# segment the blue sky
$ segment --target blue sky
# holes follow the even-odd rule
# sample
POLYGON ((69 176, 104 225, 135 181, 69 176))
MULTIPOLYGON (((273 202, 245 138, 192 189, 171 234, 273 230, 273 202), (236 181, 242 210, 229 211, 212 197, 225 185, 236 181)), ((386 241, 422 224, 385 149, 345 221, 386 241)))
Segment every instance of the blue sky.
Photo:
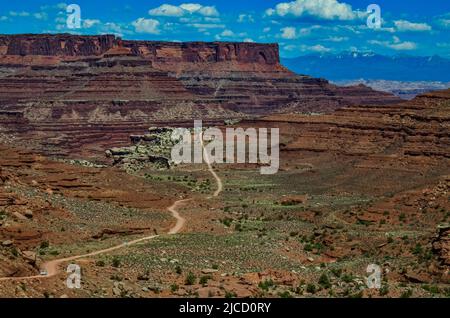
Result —
POLYGON ((450 58, 450 0, 410 0, 406 1, 386 0, 242 0, 194 0, 190 1, 152 0, 111 0, 107 1, 77 0, 71 2, 34 0, 32 1, 3 1, 0 5, 0 33, 58 33, 99 34, 110 33, 129 39, 182 41, 249 41, 269 43, 279 43, 282 56, 290 57, 313 53, 336 53, 347 50, 358 51, 371 51, 382 54, 439 55, 450 58), (382 24, 380 29, 372 29, 367 26, 367 6, 373 3, 377 4, 381 7, 382 24), (67 28, 67 4, 79 4, 81 11, 81 28, 76 30, 67 28))

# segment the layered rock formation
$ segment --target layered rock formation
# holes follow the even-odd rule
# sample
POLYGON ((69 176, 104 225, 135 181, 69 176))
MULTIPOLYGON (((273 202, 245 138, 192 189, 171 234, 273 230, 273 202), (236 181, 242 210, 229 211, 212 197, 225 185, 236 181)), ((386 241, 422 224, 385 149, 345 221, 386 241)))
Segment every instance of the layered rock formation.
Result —
POLYGON ((141 41, 124 41, 111 35, 93 36, 62 35, 10 35, 0 36, 0 125, 5 132, 21 133, 41 141, 38 148, 46 148, 47 152, 61 154, 61 147, 74 151, 89 143, 101 152, 106 148, 126 143, 129 134, 143 132, 153 124, 180 122, 189 125, 193 119, 220 120, 265 115, 276 112, 328 112, 344 106, 362 104, 381 105, 398 100, 389 94, 377 92, 363 86, 341 88, 330 84, 324 80, 294 74, 279 64, 278 46, 274 44, 234 43, 180 43, 141 41))
MULTIPOLYGON (((332 114, 316 116, 295 114, 283 115, 275 115, 259 121, 271 126, 280 127, 289 141, 285 146, 284 151, 309 151, 319 153, 333 153, 367 159, 359 165, 387 168, 385 166, 402 166, 401 159, 415 160, 419 162, 438 160, 448 161, 450 157, 450 89, 421 95, 410 101, 392 105, 376 106, 353 106, 340 109, 332 114)), ((413 165, 408 167, 413 170, 413 165)))

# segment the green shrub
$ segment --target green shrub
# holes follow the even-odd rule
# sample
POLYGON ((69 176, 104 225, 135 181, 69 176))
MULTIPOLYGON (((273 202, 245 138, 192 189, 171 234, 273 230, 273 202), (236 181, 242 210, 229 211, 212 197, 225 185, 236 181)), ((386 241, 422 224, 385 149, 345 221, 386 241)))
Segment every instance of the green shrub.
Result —
POLYGON ((104 263, 106 262, 102 260, 98 260, 95 264, 97 264, 95 265, 99 267, 103 267, 107 264, 104 263))
POLYGON ((315 285, 310 283, 309 285, 308 283, 306 290, 308 293, 315 294, 316 292, 316 287, 315 285))
POLYGON ((204 286, 207 285, 208 281, 209 280, 213 277, 209 276, 203 276, 201 277, 200 278, 199 283, 204 286))
POLYGON ((194 285, 196 281, 196 276, 191 272, 189 272, 186 277, 185 281, 185 285, 194 285))
POLYGON ((120 267, 120 263, 121 263, 119 258, 118 257, 114 257, 112 261, 112 266, 116 268, 120 267))
POLYGON ((265 291, 266 291, 270 290, 268 289, 274 286, 275 285, 273 281, 274 280, 268 279, 270 280, 266 280, 262 281, 258 284, 259 288, 260 288, 265 291))
POLYGON ((326 273, 323 273, 320 277, 318 282, 323 288, 328 289, 332 287, 332 285, 330 279, 326 273))
POLYGON ((42 243, 41 241, 40 248, 43 249, 48 248, 49 246, 49 242, 47 241, 43 241, 42 243))

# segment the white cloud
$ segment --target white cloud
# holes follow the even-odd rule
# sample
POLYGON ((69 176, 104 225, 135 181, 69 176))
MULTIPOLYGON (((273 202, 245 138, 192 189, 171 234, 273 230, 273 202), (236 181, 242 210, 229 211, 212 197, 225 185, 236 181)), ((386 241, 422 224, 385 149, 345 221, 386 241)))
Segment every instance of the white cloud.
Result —
POLYGON ((395 36, 393 36, 391 41, 386 41, 372 40, 367 42, 374 45, 376 45, 383 46, 397 51, 414 50, 417 48, 417 44, 413 42, 408 41, 402 42, 399 37, 395 36))
POLYGON ((200 14, 206 17, 218 16, 220 15, 216 8, 211 6, 205 6, 203 7, 197 11, 200 14))
POLYGON ((251 23, 255 22, 254 17, 252 15, 248 14, 240 14, 237 21, 240 23, 248 22, 251 23))
POLYGON ((442 19, 438 20, 439 24, 445 28, 450 28, 450 19, 442 19))
POLYGON ((0 21, 7 21, 9 18, 6 16, 0 16, 0 21))
POLYGON ((228 30, 224 30, 220 35, 224 37, 233 37, 235 35, 233 31, 226 29, 228 30))
POLYGON ((297 38, 297 33, 296 28, 292 27, 286 27, 281 29, 282 32, 281 37, 284 39, 292 40, 297 38))
POLYGON ((309 27, 297 29, 293 27, 286 27, 281 29, 282 32, 281 37, 285 39, 290 39, 288 40, 296 39, 300 37, 305 37, 311 35, 312 31, 318 29, 319 29, 323 28, 319 25, 314 25, 309 27))
POLYGON ((284 2, 277 4, 275 8, 267 9, 265 13, 268 16, 277 16, 282 17, 289 16, 300 17, 306 15, 328 20, 352 20, 366 15, 366 12, 353 11, 351 5, 334 0, 297 0, 290 2, 284 2))
POLYGON ((219 34, 218 33, 215 37, 215 39, 219 41, 223 39, 224 38, 231 38, 236 37, 236 34, 231 30, 227 29, 225 30, 219 34))
POLYGON ((432 29, 433 28, 429 25, 425 23, 415 23, 405 20, 396 20, 398 21, 394 21, 394 23, 398 31, 402 32, 413 31, 419 31, 417 32, 426 31, 431 31, 432 29))
POLYGON ((338 43, 336 42, 342 42, 347 41, 350 39, 347 37, 331 36, 325 39, 323 40, 325 41, 334 42, 338 43))
POLYGON ((193 23, 188 25, 198 29, 214 29, 225 28, 225 25, 223 24, 217 24, 199 23, 193 23))
POLYGON ((330 52, 331 50, 331 49, 326 47, 322 45, 315 45, 313 46, 302 46, 302 50, 307 51, 317 52, 321 53, 330 52))
POLYGON ((48 18, 48 14, 44 12, 36 12, 38 13, 34 13, 33 16, 35 18, 39 20, 47 20, 48 18))
POLYGON ((254 43, 255 41, 253 39, 249 38, 245 38, 243 41, 243 42, 250 43, 254 43))
POLYGON ((185 10, 179 7, 167 4, 164 4, 159 7, 150 10, 149 13, 150 15, 155 16, 178 17, 182 17, 185 13, 185 10))
POLYGON ((186 3, 178 6, 168 4, 164 4, 156 8, 150 10, 149 14, 153 16, 178 17, 182 17, 188 15, 196 14, 207 17, 216 17, 220 15, 216 8, 213 6, 204 6, 200 4, 192 3, 186 3))
POLYGON ((102 33, 112 33, 118 36, 124 36, 122 35, 126 32, 121 28, 123 27, 119 24, 112 22, 107 22, 102 25, 102 33))
POLYGON ((84 19, 82 20, 83 24, 83 27, 86 28, 90 28, 94 26, 95 25, 100 23, 100 20, 96 19, 84 19))
POLYGON ((417 48, 417 44, 416 43, 407 41, 407 42, 396 43, 389 46, 391 48, 395 50, 414 50, 417 48))
POLYGON ((219 18, 209 17, 205 17, 203 18, 205 22, 219 23, 222 20, 219 18))
POLYGON ((9 14, 11 16, 17 17, 16 16, 22 17, 26 17, 30 16, 30 13, 25 11, 19 12, 14 11, 10 11, 9 14))
POLYGON ((160 22, 154 19, 150 19, 140 18, 132 22, 132 24, 135 28, 135 31, 139 33, 159 34, 160 32, 159 28, 160 24, 160 22))

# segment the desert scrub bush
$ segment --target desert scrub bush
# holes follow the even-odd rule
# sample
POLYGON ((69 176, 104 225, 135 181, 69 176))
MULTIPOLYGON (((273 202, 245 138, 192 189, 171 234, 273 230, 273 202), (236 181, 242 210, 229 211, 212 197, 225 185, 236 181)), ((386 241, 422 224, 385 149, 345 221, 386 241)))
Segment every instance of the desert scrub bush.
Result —
POLYGON ((103 267, 107 264, 104 263, 106 262, 102 260, 97 260, 99 261, 96 261, 95 265, 99 267, 103 267))
POLYGON ((430 293, 435 294, 439 294, 441 292, 438 286, 432 285, 425 285, 421 287, 424 289, 424 290, 429 292, 430 293))
POLYGON ((175 268, 175 273, 179 275, 182 274, 182 270, 181 266, 177 265, 175 268))
POLYGON ((230 227, 232 223, 233 220, 230 218, 225 218, 221 220, 222 224, 223 224, 227 227, 230 227))
POLYGON ((310 283, 310 284, 307 285, 306 290, 308 293, 315 294, 316 292, 316 287, 315 285, 310 283))
POLYGON ((112 259, 112 266, 116 268, 120 267, 121 261, 120 263, 120 259, 116 256, 112 259))
POLYGON ((340 276, 341 278, 342 273, 342 269, 340 269, 334 268, 336 269, 331 269, 331 272, 334 276, 339 278, 340 276))
POLYGON ((48 248, 49 246, 49 242, 47 241, 43 241, 42 243, 41 241, 40 248, 43 249, 48 248))
POLYGON ((237 294, 231 291, 225 291, 225 298, 236 298, 237 296, 237 294))
POLYGON ((186 277, 185 280, 185 285, 194 285, 196 281, 196 275, 191 272, 189 272, 186 277))
POLYGON ((341 278, 343 282, 348 283, 352 282, 354 279, 353 275, 351 274, 345 273, 341 278))
POLYGON ((259 288, 265 291, 267 291, 272 287, 275 285, 272 279, 268 279, 268 280, 261 281, 258 285, 259 288))
POLYGON ((284 292, 279 292, 278 295, 280 298, 293 298, 293 297, 289 291, 282 291, 284 292))
POLYGON ((204 286, 206 286, 208 284, 208 280, 212 279, 212 277, 208 275, 200 277, 199 283, 204 286))
POLYGON ((18 257, 19 253, 16 247, 14 247, 11 249, 11 253, 14 257, 18 257))
POLYGON ((379 293, 380 296, 385 296, 389 294, 389 288, 387 284, 386 284, 380 288, 379 293))
POLYGON ((407 290, 401 294, 400 298, 411 298, 413 294, 413 293, 412 289, 409 289, 407 290))
POLYGON ((176 292, 179 288, 179 286, 178 285, 174 283, 174 285, 173 283, 170 287, 171 292, 176 292))
POLYGON ((422 253, 423 251, 423 250, 422 246, 418 243, 417 243, 414 248, 413 248, 411 252, 415 255, 418 255, 422 253))
POLYGON ((332 287, 332 285, 329 276, 325 273, 323 273, 320 277, 318 282, 323 288, 328 289, 332 287))

